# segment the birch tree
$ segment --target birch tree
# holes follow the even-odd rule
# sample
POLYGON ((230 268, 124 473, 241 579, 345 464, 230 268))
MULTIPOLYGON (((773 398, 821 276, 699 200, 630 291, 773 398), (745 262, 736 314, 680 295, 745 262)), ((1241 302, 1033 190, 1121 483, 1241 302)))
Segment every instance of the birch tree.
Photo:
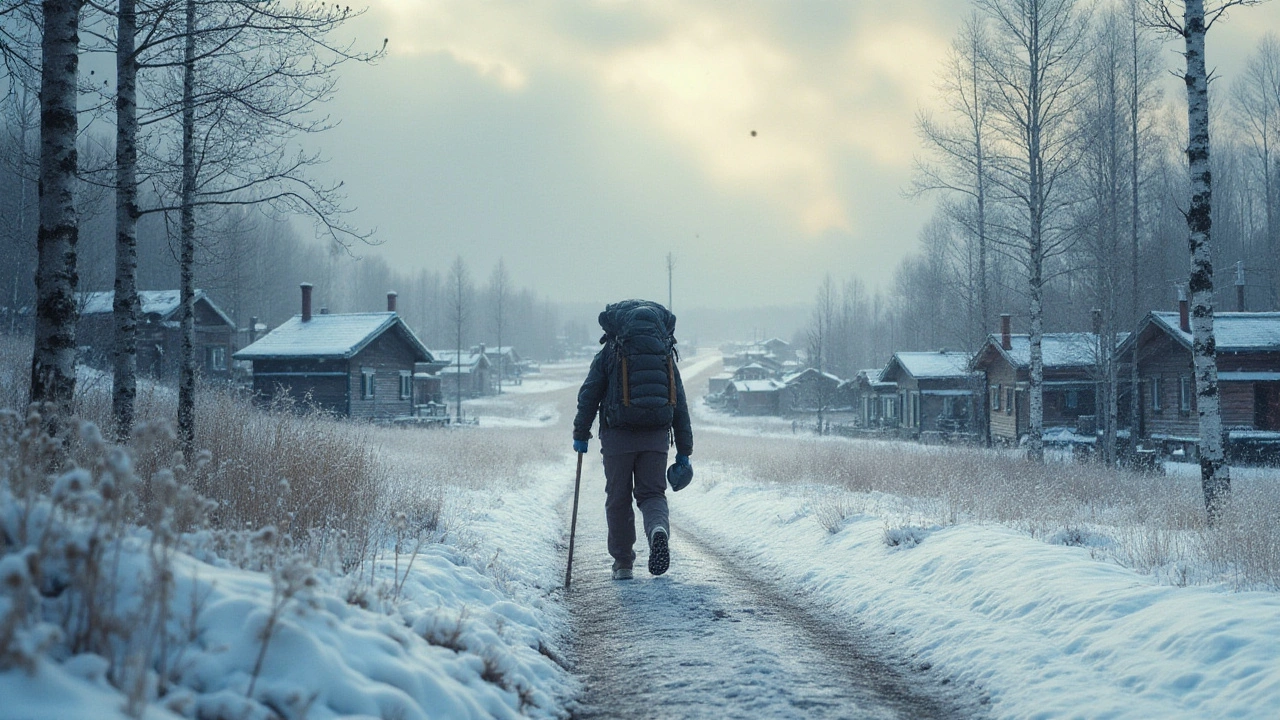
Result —
POLYGON ((1080 99, 1088 21, 1077 0, 976 0, 976 4, 989 23, 992 39, 982 57, 982 70, 991 92, 992 124, 1002 146, 991 175, 1019 222, 1009 222, 1002 228, 1010 239, 1003 241, 1026 268, 1029 306, 1030 363, 1028 457, 1043 462, 1043 348, 1045 260, 1066 250, 1072 238, 1061 218, 1073 202, 1065 186, 1076 165, 1074 120, 1080 99))
POLYGON ((37 243, 36 300, 34 342, 31 370, 31 402, 52 402, 62 416, 70 415, 74 397, 78 275, 77 260, 78 224, 75 195, 78 155, 77 83, 79 62, 79 16, 82 0, 42 0, 43 35, 41 44, 39 225, 37 243))
POLYGON ((1214 327, 1212 243, 1212 191, 1210 130, 1209 81, 1205 53, 1206 36, 1215 22, 1223 18, 1231 7, 1260 4, 1262 0, 1183 0, 1147 0, 1150 21, 1157 26, 1183 39, 1185 64, 1183 77, 1187 91, 1188 129, 1187 155, 1191 197, 1185 212, 1191 268, 1188 282, 1199 429, 1199 455, 1203 490, 1208 518, 1211 524, 1219 520, 1230 495, 1230 470, 1226 462, 1218 380, 1214 327), (1175 12, 1180 3, 1182 13, 1175 12))

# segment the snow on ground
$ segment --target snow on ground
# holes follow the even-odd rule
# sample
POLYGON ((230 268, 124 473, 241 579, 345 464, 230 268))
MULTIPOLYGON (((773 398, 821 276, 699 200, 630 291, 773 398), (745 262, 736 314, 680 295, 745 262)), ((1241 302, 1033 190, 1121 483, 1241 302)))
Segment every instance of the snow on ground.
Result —
POLYGON ((1051 545, 1004 527, 966 523, 948 527, 899 525, 873 515, 852 516, 832 535, 813 516, 818 497, 838 491, 826 486, 766 486, 737 481, 733 470, 709 464, 699 468, 694 487, 673 498, 674 521, 691 523, 696 531, 785 588, 905 646, 923 667, 959 683, 974 683, 986 693, 998 717, 1088 717, 1133 718, 1274 717, 1280 702, 1280 595, 1263 592, 1232 593, 1220 588, 1166 586, 1148 576, 1092 559, 1088 548, 1051 545))
MULTIPOLYGON (((183 639, 170 649, 173 688, 146 709, 146 717, 257 718, 470 718, 563 717, 565 700, 576 692, 576 683, 559 660, 567 629, 567 615, 552 595, 559 590, 557 544, 563 523, 552 509, 566 490, 562 466, 499 482, 486 489, 457 489, 462 510, 448 541, 379 557, 374 581, 305 570, 316 581, 282 606, 255 681, 254 670, 279 595, 271 573, 238 569, 195 544, 191 554, 177 554, 170 632, 183 639)), ((106 683, 107 660, 82 654, 71 658, 40 658, 30 673, 16 666, 0 672, 0 718, 124 717, 125 697, 106 683)), ((122 573, 142 577, 147 567, 147 542, 140 531, 126 546, 122 573)), ((133 604, 146 584, 127 582, 122 603, 133 604)), ((7 574, 20 555, 8 555, 1 569, 7 574)), ((10 598, 0 595, 0 615, 10 608, 10 598)), ((154 698, 154 674, 147 680, 154 698)))

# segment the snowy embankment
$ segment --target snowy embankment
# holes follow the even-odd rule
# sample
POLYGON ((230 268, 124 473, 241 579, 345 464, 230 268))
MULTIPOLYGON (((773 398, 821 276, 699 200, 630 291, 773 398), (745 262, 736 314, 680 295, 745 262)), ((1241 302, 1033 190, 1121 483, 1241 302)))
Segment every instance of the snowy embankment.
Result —
POLYGON ((276 718, 461 718, 564 717, 564 702, 576 692, 576 684, 559 659, 567 628, 567 614, 551 596, 559 586, 560 518, 550 509, 565 495, 562 464, 517 478, 499 478, 484 489, 450 488, 453 511, 444 539, 383 554, 347 575, 287 550, 275 532, 172 534, 163 518, 152 528, 125 525, 117 539, 101 530, 112 521, 96 508, 109 508, 130 473, 116 454, 103 464, 63 476, 48 497, 29 504, 15 491, 23 480, 9 464, 0 504, 0 718, 139 717, 245 720, 276 718), (109 549, 96 557, 91 538, 106 539, 109 549))
POLYGON ((1222 588, 1162 586, 1155 578, 1092 558, 1088 548, 1049 544, 1002 526, 962 522, 948 527, 898 525, 872 514, 850 515, 832 534, 814 515, 823 497, 845 492, 828 486, 769 485, 737 481, 741 474, 715 465, 700 467, 694 487, 673 499, 675 516, 734 556, 737 562, 828 609, 838 618, 867 628, 910 653, 917 667, 984 693, 998 717, 1087 717, 1134 718, 1273 717, 1280 706, 1280 596, 1266 592, 1230 592, 1222 588))

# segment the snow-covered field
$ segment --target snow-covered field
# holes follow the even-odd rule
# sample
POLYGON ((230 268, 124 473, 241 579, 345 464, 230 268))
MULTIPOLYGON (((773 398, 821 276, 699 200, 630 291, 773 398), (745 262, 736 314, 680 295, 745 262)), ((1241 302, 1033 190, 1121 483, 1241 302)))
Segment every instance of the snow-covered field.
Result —
POLYGON ((973 684, 986 696, 996 717, 1173 718, 1274 717, 1280 705, 1280 596, 1267 592, 1234 593, 1220 587, 1172 587, 1140 573, 1092 558, 1089 548, 1046 543, 999 525, 963 523, 947 527, 894 525, 871 513, 851 516, 832 534, 815 517, 816 505, 833 489, 825 486, 780 486, 737 482, 729 470, 701 469, 696 491, 677 497, 677 515, 738 558, 788 590, 906 646, 920 667, 958 684, 973 684))

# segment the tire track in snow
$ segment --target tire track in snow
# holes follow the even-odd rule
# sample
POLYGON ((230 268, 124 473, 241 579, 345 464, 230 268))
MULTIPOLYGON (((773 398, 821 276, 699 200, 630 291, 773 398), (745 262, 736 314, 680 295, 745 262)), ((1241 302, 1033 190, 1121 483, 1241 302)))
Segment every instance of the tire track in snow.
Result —
MULTIPOLYGON (((585 466, 573 585, 567 599, 573 617, 575 670, 584 684, 584 693, 574 709, 574 718, 944 718, 973 716, 976 706, 882 651, 854 628, 837 627, 767 584, 749 576, 677 524, 672 531, 672 568, 664 577, 648 576, 643 542, 637 544, 636 580, 619 582, 610 580, 610 560, 605 550, 602 473, 597 460, 585 466)), ((673 514, 678 521, 678 503, 673 503, 673 514)))

